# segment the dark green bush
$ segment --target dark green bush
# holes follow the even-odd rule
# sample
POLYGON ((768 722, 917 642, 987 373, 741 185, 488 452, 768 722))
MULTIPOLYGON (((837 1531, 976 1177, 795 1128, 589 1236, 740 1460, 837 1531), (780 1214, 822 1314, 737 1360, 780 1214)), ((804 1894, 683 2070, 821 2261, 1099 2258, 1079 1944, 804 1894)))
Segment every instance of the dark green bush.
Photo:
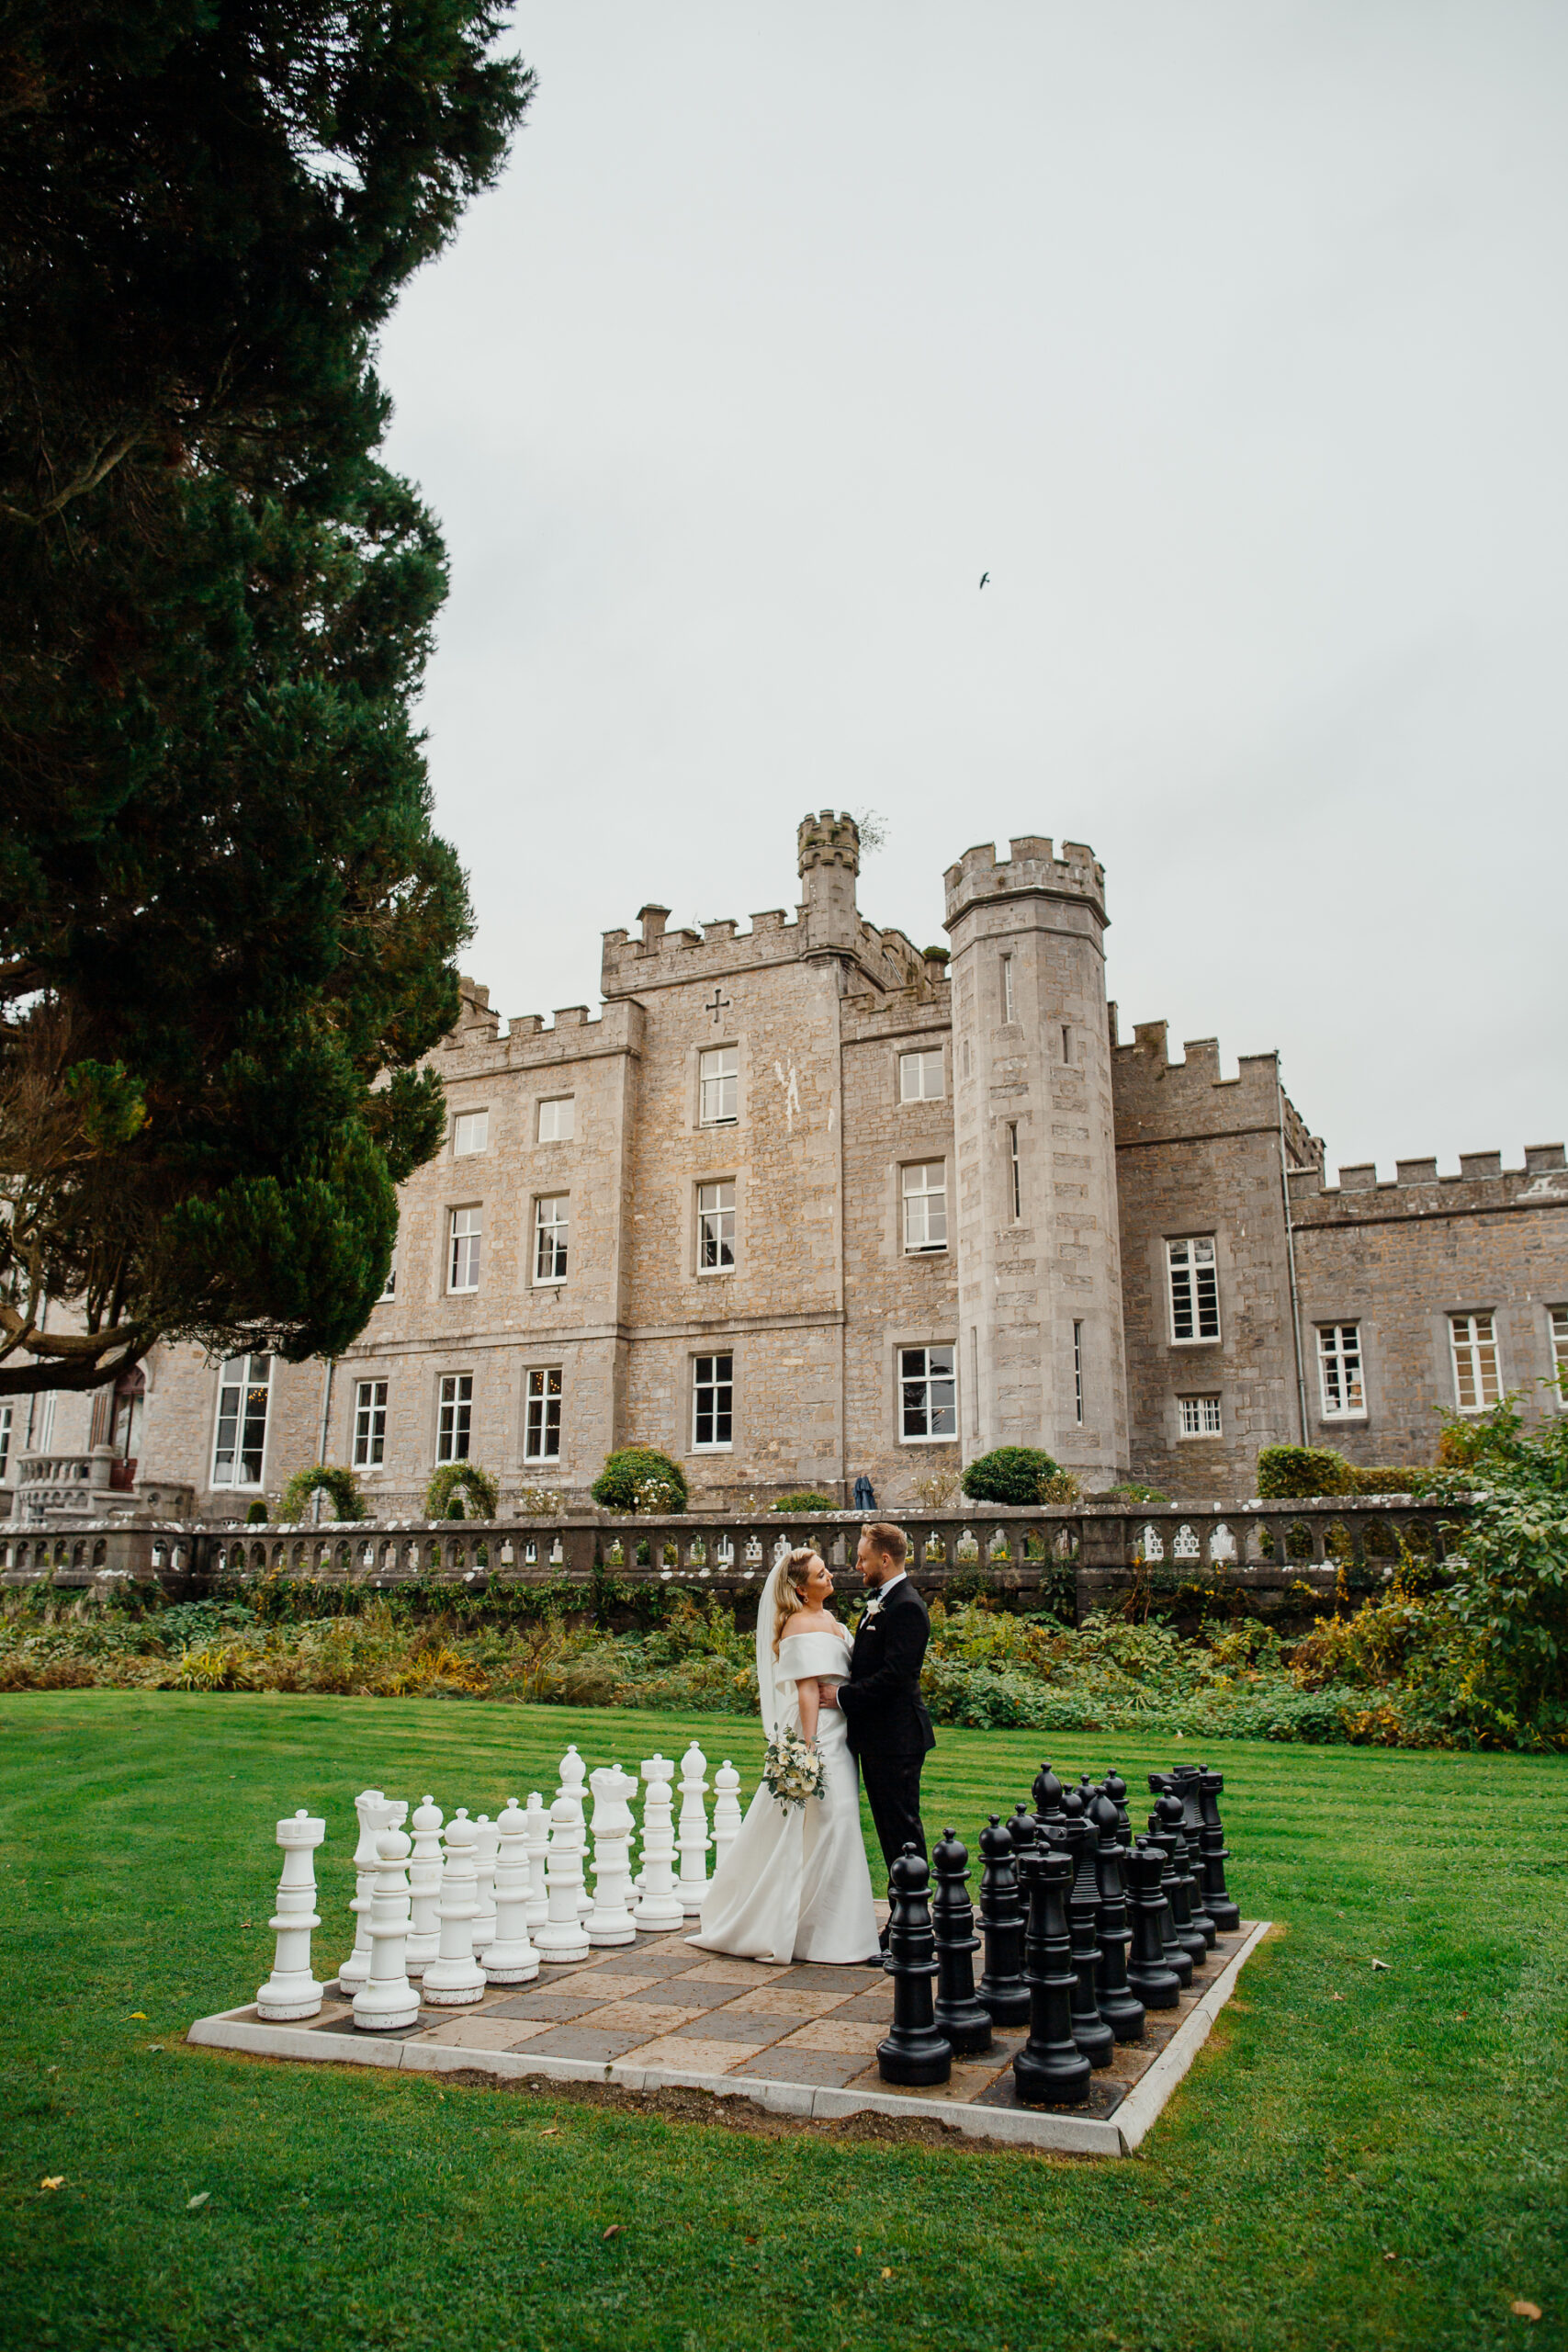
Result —
POLYGON ((264 1500, 259 1499, 249 1504, 246 1511, 244 1524, 249 1525, 267 1524, 269 1521, 269 1505, 264 1500))
POLYGON ((1441 1475, 1431 1466, 1387 1465, 1363 1467, 1350 1464, 1337 1449, 1276 1445, 1262 1449, 1258 1456, 1257 1490, 1259 1498, 1285 1498, 1336 1495, 1424 1494, 1441 1475))
POLYGON ((1060 1465, 1047 1453, 1034 1448, 1003 1447, 977 1458, 965 1468, 962 1478, 963 1490, 971 1499, 1026 1507, 1039 1503, 1042 1483, 1058 1476, 1060 1465))
POLYGON ((493 1521, 499 1514, 500 1499, 499 1481, 472 1461, 463 1460, 439 1464, 427 1484, 424 1498, 425 1517, 430 1520, 476 1518, 493 1521))
POLYGON ((1170 1498, 1165 1492, 1150 1485, 1129 1481, 1119 1484, 1089 1498, 1091 1501, 1121 1501, 1134 1504, 1154 1505, 1168 1503, 1170 1498))
POLYGON ((684 1513, 689 1497, 685 1478, 678 1464, 653 1448, 636 1446, 611 1453, 591 1489, 594 1500, 604 1508, 626 1512, 684 1513))
POLYGON ((319 1464, 292 1473, 285 1487, 278 1509, 279 1519, 288 1521, 299 1521, 312 1493, 319 1490, 328 1498, 331 1517, 339 1521, 359 1521, 367 1516, 367 1507, 355 1474, 347 1467, 319 1464))
POLYGON ((839 1506, 826 1496, 813 1492, 801 1492, 784 1497, 774 1501, 770 1507, 773 1512, 791 1515, 836 1510, 839 1506))

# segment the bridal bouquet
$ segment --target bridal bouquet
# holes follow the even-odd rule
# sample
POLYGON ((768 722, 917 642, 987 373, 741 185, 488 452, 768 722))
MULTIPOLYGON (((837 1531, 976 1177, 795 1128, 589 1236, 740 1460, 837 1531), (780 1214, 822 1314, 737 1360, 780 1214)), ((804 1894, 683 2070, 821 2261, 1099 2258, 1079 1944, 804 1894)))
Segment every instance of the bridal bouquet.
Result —
POLYGON ((775 1802, 786 1809, 804 1804, 807 1797, 821 1794, 825 1784, 825 1761, 820 1750, 795 1730, 785 1728, 768 1742, 761 1776, 775 1802))

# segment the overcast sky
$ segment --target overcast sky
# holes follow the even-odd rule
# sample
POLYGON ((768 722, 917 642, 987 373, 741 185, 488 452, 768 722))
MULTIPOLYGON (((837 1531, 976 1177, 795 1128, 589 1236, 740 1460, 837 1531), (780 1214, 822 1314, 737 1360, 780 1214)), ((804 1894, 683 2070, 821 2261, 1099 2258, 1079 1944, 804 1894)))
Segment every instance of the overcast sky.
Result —
POLYGON ((969 842, 1033 832, 1089 842, 1107 867, 1109 980, 1122 1023, 1168 1018, 1173 1041, 1217 1035, 1224 1059, 1278 1046, 1292 1095, 1336 1163, 1502 1148, 1506 1160, 1568 1130, 1564 1043, 1568 582, 1568 9, 1502 0, 541 0, 516 21, 540 91, 504 180, 406 298, 382 351, 398 413, 390 450, 443 518, 454 574, 425 708, 440 820, 471 870, 479 933, 466 960, 505 1015, 598 1000, 599 934, 656 899, 685 921, 795 903, 795 824, 808 808, 875 808, 889 836, 862 871, 862 910, 924 944, 942 939, 942 871, 969 842))

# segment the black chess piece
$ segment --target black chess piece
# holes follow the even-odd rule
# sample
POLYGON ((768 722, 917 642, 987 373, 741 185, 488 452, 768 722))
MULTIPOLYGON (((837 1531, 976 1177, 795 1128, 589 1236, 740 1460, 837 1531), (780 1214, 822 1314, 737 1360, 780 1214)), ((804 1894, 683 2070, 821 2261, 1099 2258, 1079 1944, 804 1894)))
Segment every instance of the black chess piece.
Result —
POLYGON ((1123 1864, 1116 1806, 1103 1792, 1095 1798, 1089 1815, 1095 1837, 1095 1869, 1098 1901, 1096 1932, 1099 1954, 1096 1975, 1096 1995, 1099 2010, 1119 2041, 1136 2041, 1145 2030, 1145 2009, 1128 1984, 1127 1953, 1131 1939, 1127 1924, 1123 1864))
POLYGON ((1089 2095, 1091 2069, 1088 2057, 1079 2051, 1072 2032, 1071 1998, 1074 1981, 1066 1901, 1073 1869, 1066 1852, 1049 1847, 1031 1853, 1024 1867, 1029 1898, 1029 1921, 1025 1945, 1025 1965, 1030 1995, 1030 2032, 1027 2043, 1013 2058, 1013 2071, 1019 2099, 1028 2104, 1079 2105, 1089 2095))
POLYGON ((1185 1765, 1177 1767, 1168 1778, 1172 1792, 1181 1800, 1183 1811, 1175 1860, 1177 1871, 1187 1883, 1192 1926, 1203 1934, 1206 1949, 1213 1949, 1217 1934, 1216 1923, 1208 1910, 1201 1864, 1201 1802, 1199 1768, 1185 1765))
POLYGON ((907 1841, 890 1870, 891 1905, 886 1971, 894 1979, 894 2019, 892 2029, 876 2048, 881 2078, 902 2086, 928 2086, 949 2080, 953 2049, 934 2022, 932 1982, 938 1972, 930 1907, 928 1865, 912 1841, 907 1841))
POLYGON ((1220 1934, 1235 1934, 1242 1924, 1239 1909, 1226 1889, 1224 1863, 1229 1859, 1217 1800, 1224 1788, 1224 1774, 1200 1767, 1200 1801, 1201 1820, 1200 1849, 1206 1907, 1220 1934))
POLYGON ((1119 1831, 1119 1842, 1124 1847, 1130 1848, 1133 1835, 1131 1817, 1127 1803, 1128 1789, 1125 1780, 1112 1769, 1106 1773, 1103 1782, 1103 1792, 1113 1804, 1117 1809, 1119 1831))
POLYGON ((1064 1841, 1074 1872, 1067 1904, 1071 1954, 1075 1979, 1071 2003, 1073 2039, 1095 2069, 1110 2064, 1113 2054, 1115 2036, 1098 2010, 1095 1988, 1099 1952, 1096 1932, 1098 1896, 1093 1866, 1094 1834, 1076 1789, 1064 1792, 1064 1841))
POLYGON ((931 1856, 937 1884, 931 1908, 939 1978, 933 2019, 957 2056, 969 2055, 989 2048, 994 2031, 990 2014, 975 1992, 972 1954, 979 1949, 968 1889, 968 1851, 950 1826, 931 1856))
POLYGON ((1161 1884, 1168 1910, 1166 1937, 1167 1957, 1186 1986, 1191 1980, 1191 1969, 1204 1965, 1209 1946, 1206 1939, 1192 1918, 1190 1875, 1180 1867, 1186 1851, 1180 1826, 1179 1800, 1169 1791, 1161 1795, 1149 1819, 1150 1842, 1159 1845, 1167 1859, 1161 1884), (1175 1955, 1179 1951, 1188 1963, 1185 1974, 1175 1955))
POLYGON ((987 1962, 976 1995, 997 2025, 1012 2026, 1027 2021, 1031 1998, 1021 1973, 1021 1948, 1024 1926, 1012 1839, 997 1815, 981 1829, 979 1842, 985 1859, 980 1887, 980 1909, 987 1962))
POLYGON ((1057 1834, 1063 1823, 1063 1784, 1046 1762, 1042 1767, 1032 1784, 1035 1821, 1046 1842, 1055 1845, 1062 1842, 1057 1834))
POLYGON ((1132 1956, 1127 1971, 1130 1985, 1147 2009, 1167 2009, 1178 2007, 1181 1987, 1175 1971, 1166 1962, 1161 1925, 1165 1899, 1160 1885, 1167 1858, 1161 1847, 1141 1838, 1126 1858, 1132 1901, 1132 1956))
POLYGON ((1024 1864, 1028 1856, 1034 1851, 1040 1841, 1039 1827, 1027 1804, 1020 1800, 1006 1826, 1012 1844, 1014 1863, 1018 1872, 1020 1894, 1020 1909, 1027 1916, 1027 1883, 1024 1864))

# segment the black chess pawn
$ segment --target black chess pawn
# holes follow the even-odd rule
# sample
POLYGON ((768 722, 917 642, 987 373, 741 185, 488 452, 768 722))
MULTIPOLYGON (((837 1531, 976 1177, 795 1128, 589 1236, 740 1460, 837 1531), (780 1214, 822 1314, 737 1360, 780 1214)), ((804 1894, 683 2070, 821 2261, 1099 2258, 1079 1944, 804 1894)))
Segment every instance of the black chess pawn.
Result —
POLYGON ((902 2086, 927 2086, 949 2080, 953 2049, 934 2022, 932 1982, 938 1972, 930 1907, 928 1865, 911 1840, 893 1861, 890 1872, 891 1906, 886 1970, 894 1979, 894 2019, 892 2029, 876 2048, 881 2078, 902 2086))
POLYGON ((1133 1829, 1127 1801, 1128 1788, 1124 1778, 1111 1769, 1104 1775, 1103 1792, 1116 1807, 1118 1815, 1119 1841, 1123 1847, 1131 1847, 1133 1829))
POLYGON ((1014 1863, 1019 1874, 1020 1909, 1027 1913, 1026 1878, 1023 1865, 1027 1857, 1035 1850, 1040 1836, 1038 1826, 1027 1804, 1020 1800, 1006 1826, 1012 1844, 1014 1863))
POLYGON ((1025 1867, 1030 1906, 1024 1961, 1030 1995, 1030 2032, 1027 2043, 1013 2058, 1013 2070, 1019 2099, 1029 2104, 1079 2104, 1088 2097, 1091 2073, 1089 2058, 1078 2049, 1072 2031, 1071 2000, 1074 1979, 1066 1901, 1073 1869, 1066 1852, 1052 1848, 1031 1853, 1025 1867))
POLYGON ((1168 1791, 1162 1795, 1149 1817, 1150 1841, 1160 1846, 1167 1859, 1162 1885, 1169 1914, 1166 1939, 1168 1959, 1186 1984, 1190 1982, 1190 1968, 1203 1966, 1209 1947, 1208 1939, 1194 1922, 1191 1899, 1193 1883, 1185 1863, 1185 1843, 1180 1826, 1179 1799, 1168 1791), (1173 1955, 1179 1949, 1190 1964, 1185 1975, 1173 1955))
POLYGON ((1128 1983, 1147 2009, 1167 2009, 1178 2007, 1181 1989, 1177 1974, 1166 1961, 1161 1926, 1165 1899, 1160 1887, 1166 1859, 1163 1849, 1147 1839, 1140 1839, 1125 1859, 1131 1891, 1133 1955, 1127 1967, 1128 1983))
POLYGON ((1172 1792, 1182 1800, 1181 1843, 1175 1857, 1178 1872, 1187 1880, 1192 1925, 1203 1933, 1206 1948, 1213 1950, 1217 1937, 1217 1925, 1207 1908, 1201 1854, 1201 1833, 1200 1772, 1196 1766, 1178 1766, 1170 1776, 1172 1792))
POLYGON ((1024 1925, 1012 1839, 997 1815, 981 1829, 979 1842, 985 1858, 980 1888, 980 1909, 987 1962, 976 1995, 998 2026, 1024 2024, 1029 2015, 1029 1992, 1021 1973, 1021 1951, 1024 1925))
POLYGON ((1103 1792, 1094 1800, 1089 1815, 1095 1837, 1095 1868, 1098 1901, 1096 1932, 1099 1954, 1096 1975, 1096 1995, 1099 2010, 1119 2041, 1136 2041, 1144 2032, 1145 2010, 1128 1984, 1127 1954, 1130 1937, 1127 1922, 1123 1863, 1116 1806, 1103 1792))
POLYGON ((932 1859, 937 1884, 931 1908, 939 1976, 933 2020, 959 2057, 987 2050, 993 2032, 991 2015, 976 1996, 972 1956, 981 1941, 974 1930, 973 1909, 968 1891, 968 1855, 965 1848, 950 1826, 934 1850, 932 1859))
POLYGON ((1224 1788, 1224 1773, 1200 1769, 1200 1799, 1201 1820, 1200 1852, 1206 1908, 1220 1933, 1229 1935, 1238 1931, 1241 1921, 1240 1910, 1225 1888, 1224 1863, 1229 1859, 1217 1800, 1224 1788))
POLYGON ((1064 1842, 1074 1872, 1067 1903, 1071 1954, 1075 1979, 1071 2003, 1073 2039, 1095 2069, 1110 2064, 1114 2052, 1114 2034, 1099 2012, 1095 1988, 1099 1952, 1096 1930, 1098 1897, 1093 1863, 1094 1835, 1077 1790, 1067 1790, 1063 1796, 1064 1842))
POLYGON ((1063 1822, 1063 1784, 1047 1762, 1043 1765, 1032 1784, 1035 1821, 1047 1844, 1061 1844, 1058 1833, 1063 1822))

